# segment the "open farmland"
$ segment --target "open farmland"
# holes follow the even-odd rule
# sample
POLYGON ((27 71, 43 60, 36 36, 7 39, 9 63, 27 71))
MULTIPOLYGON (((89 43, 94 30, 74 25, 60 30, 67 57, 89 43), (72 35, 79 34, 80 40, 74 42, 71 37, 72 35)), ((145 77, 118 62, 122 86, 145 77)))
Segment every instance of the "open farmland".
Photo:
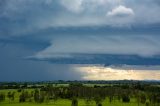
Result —
POLYGON ((60 83, 41 83, 37 84, 23 83, 16 83, 16 88, 15 86, 15 82, 13 85, 9 84, 8 88, 5 83, 1 84, 0 97, 0 105, 5 106, 58 106, 159 106, 160 104, 160 88, 159 83, 154 83, 134 82, 120 81, 117 83, 118 82, 101 83, 100 85, 99 81, 97 84, 92 83, 80 82, 65 82, 64 84, 60 83))

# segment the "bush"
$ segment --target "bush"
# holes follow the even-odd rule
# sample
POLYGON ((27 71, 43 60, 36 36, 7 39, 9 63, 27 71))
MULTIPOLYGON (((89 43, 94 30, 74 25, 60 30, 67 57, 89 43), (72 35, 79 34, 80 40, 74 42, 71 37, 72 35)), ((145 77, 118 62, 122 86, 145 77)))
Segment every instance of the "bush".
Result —
POLYGON ((127 95, 123 95, 122 100, 123 102, 128 103, 130 102, 130 97, 127 95))

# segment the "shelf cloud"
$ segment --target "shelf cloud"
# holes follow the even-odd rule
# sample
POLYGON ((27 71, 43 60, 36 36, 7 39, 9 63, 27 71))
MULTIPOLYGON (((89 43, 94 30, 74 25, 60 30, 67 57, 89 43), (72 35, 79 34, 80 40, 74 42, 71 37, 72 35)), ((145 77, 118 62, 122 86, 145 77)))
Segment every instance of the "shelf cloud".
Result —
POLYGON ((102 35, 104 36, 82 36, 84 37, 79 36, 75 36, 56 38, 52 41, 51 46, 48 47, 38 53, 37 53, 35 57, 43 59, 44 58, 48 58, 48 57, 52 58, 63 57, 71 57, 68 55, 73 54, 105 54, 124 55, 136 55, 144 57, 150 57, 154 56, 159 55, 160 51, 159 47, 160 45, 159 41, 155 39, 159 39, 159 37, 142 36, 135 35, 133 36, 125 36, 121 35, 117 36, 111 35, 113 36, 108 36, 102 35), (136 44, 135 42, 136 40, 136 44))

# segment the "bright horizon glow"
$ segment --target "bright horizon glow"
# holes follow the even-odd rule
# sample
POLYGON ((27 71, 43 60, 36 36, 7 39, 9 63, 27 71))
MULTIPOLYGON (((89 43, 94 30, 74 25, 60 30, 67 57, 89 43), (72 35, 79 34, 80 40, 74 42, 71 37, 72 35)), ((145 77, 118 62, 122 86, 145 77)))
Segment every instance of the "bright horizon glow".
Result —
POLYGON ((82 78, 82 79, 87 80, 125 80, 123 79, 130 80, 160 80, 160 70, 148 70, 150 69, 143 70, 125 69, 118 69, 109 67, 97 66, 85 66, 83 67, 78 67, 77 70, 82 73, 85 73, 83 77, 82 78))

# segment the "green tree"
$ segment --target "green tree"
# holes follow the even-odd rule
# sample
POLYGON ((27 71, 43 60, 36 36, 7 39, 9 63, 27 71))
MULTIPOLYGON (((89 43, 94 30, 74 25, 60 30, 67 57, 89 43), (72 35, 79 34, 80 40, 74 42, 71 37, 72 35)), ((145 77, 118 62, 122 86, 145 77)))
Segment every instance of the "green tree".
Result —
POLYGON ((94 97, 94 100, 96 104, 96 106, 102 106, 101 102, 104 100, 98 95, 94 97))
POLYGON ((1 93, 0 96, 0 102, 6 101, 5 100, 5 94, 1 93))
POLYGON ((125 95, 122 96, 122 101, 126 103, 129 103, 130 101, 130 97, 129 96, 125 94, 125 95))
POLYGON ((74 97, 72 98, 72 102, 71 106, 78 106, 78 101, 76 97, 74 97))
POLYGON ((23 91, 19 97, 19 102, 21 103, 26 101, 26 97, 24 91, 23 91))
POLYGON ((45 99, 45 95, 44 92, 41 91, 41 93, 37 88, 34 93, 34 101, 37 103, 43 103, 45 99))
POLYGON ((9 102, 14 101, 15 96, 15 92, 8 92, 7 97, 9 98, 9 102))
POLYGON ((140 100, 142 104, 145 104, 146 102, 146 96, 143 92, 140 97, 140 100))

